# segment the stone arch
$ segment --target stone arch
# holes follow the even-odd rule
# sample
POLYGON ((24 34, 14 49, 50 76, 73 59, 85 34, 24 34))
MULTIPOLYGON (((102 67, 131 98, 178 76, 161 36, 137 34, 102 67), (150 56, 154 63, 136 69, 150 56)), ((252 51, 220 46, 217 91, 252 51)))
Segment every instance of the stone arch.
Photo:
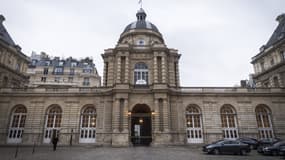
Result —
POLYGON ((256 106, 255 111, 257 124, 258 132, 258 137, 261 138, 272 138, 274 137, 273 126, 271 115, 272 113, 270 107, 264 104, 260 104, 256 106))
POLYGON ((48 106, 45 113, 48 114, 51 110, 52 109, 57 109, 55 110, 60 112, 60 113, 64 112, 62 111, 62 107, 60 105, 56 104, 52 104, 48 106))
POLYGON ((152 141, 152 124, 151 109, 148 105, 144 104, 135 104, 137 105, 133 106, 131 113, 131 137, 131 141, 133 144, 134 145, 150 145, 150 144, 152 141))
POLYGON ((202 114, 202 111, 200 106, 196 104, 190 104, 186 106, 185 111, 185 112, 193 110, 191 111, 195 111, 192 109, 195 109, 197 113, 202 114))
POLYGON ((196 104, 190 104, 186 107, 185 112, 185 121, 187 141, 189 143, 203 143, 203 137, 202 120, 202 115, 201 108, 196 104))
POLYGON ((79 143, 95 143, 96 141, 96 136, 97 116, 97 112, 96 107, 92 104, 85 104, 81 109, 80 116, 80 120, 79 125, 80 123, 79 139, 79 143))
POLYGON ((53 104, 48 107, 47 106, 45 117, 44 135, 43 143, 50 143, 52 138, 54 137, 58 137, 60 129, 61 129, 62 113, 62 109, 60 105, 56 104, 53 104))
POLYGON ((220 109, 221 122, 222 126, 223 136, 225 139, 235 139, 239 137, 238 132, 238 128, 237 113, 235 108, 230 104, 224 104, 220 109))
POLYGON ((25 122, 27 114, 27 110, 26 106, 25 106, 21 104, 17 104, 11 109, 10 118, 9 129, 8 134, 7 143, 20 143, 22 142, 22 138, 24 130, 25 122))

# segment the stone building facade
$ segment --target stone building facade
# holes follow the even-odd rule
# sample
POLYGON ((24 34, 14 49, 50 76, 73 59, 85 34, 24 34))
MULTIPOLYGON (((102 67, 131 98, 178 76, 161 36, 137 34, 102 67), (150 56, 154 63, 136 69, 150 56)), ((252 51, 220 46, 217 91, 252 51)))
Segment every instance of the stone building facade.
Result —
POLYGON ((277 22, 278 20, 278 25, 276 29, 272 35, 267 43, 260 48, 260 53, 253 57, 251 63, 253 64, 255 73, 253 76, 255 82, 257 87, 285 87, 285 14, 280 14, 276 19, 277 22))
POLYGON ((42 52, 41 54, 32 53, 31 59, 31 63, 29 65, 27 72, 29 76, 29 87, 48 87, 50 88, 55 87, 59 88, 78 87, 99 87, 101 83, 101 78, 98 73, 94 63, 92 59, 88 57, 84 59, 78 60, 71 57, 65 59, 61 59, 58 57, 50 58, 46 53, 42 52))
POLYGON ((78 144, 122 146, 175 144, 180 145, 199 143, 207 143, 221 138, 234 139, 242 136, 259 138, 276 137, 285 138, 285 120, 284 116, 285 106, 285 89, 280 87, 276 88, 200 87, 181 87, 179 81, 179 60, 181 56, 176 49, 172 49, 167 47, 161 34, 155 25, 146 20, 146 14, 142 8, 136 14, 137 20, 127 26, 121 35, 115 48, 107 49, 102 55, 104 61, 103 86, 90 88, 73 87, 65 88, 25 88, 21 89, 5 88, 0 89, 0 144, 12 144, 16 143, 29 144, 49 144, 51 139, 52 135, 59 135, 59 141, 60 145, 78 144))
POLYGON ((26 73, 27 72, 28 64, 29 61, 28 57, 21 52, 21 47, 15 44, 15 43, 7 31, 3 24, 3 23, 5 19, 3 15, 0 15, 0 87, 20 87, 27 86, 28 84, 28 77, 26 73))

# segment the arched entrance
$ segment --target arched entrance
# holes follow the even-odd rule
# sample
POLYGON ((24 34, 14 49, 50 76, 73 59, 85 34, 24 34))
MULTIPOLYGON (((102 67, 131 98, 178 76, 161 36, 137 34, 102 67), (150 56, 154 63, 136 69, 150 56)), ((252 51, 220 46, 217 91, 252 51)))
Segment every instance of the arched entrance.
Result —
POLYGON ((143 104, 138 104, 132 109, 131 118, 131 141, 134 146, 141 145, 150 145, 150 144, 152 140, 152 136, 151 117, 151 111, 149 107, 147 105, 143 104))

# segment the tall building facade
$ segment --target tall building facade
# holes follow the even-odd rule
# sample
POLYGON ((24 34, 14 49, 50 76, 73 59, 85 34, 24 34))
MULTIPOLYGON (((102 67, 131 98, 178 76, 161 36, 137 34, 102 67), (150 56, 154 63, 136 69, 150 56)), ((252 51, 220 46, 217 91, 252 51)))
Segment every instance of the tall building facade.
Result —
POLYGON ((285 14, 281 14, 275 19, 278 23, 278 25, 274 32, 267 43, 260 48, 260 53, 253 57, 251 63, 253 64, 254 68, 254 73, 253 77, 257 87, 266 87, 264 88, 273 87, 285 87, 285 14))
POLYGON ((31 63, 30 63, 28 68, 29 82, 29 86, 34 87, 47 87, 51 88, 55 87, 59 88, 78 87, 100 87, 101 79, 93 62, 93 60, 87 57, 84 59, 78 60, 71 57, 65 59, 61 59, 58 57, 50 58, 46 53, 42 52, 41 54, 32 53, 31 59, 31 63))
POLYGON ((3 23, 5 19, 3 15, 0 15, 0 87, 14 87, 14 88, 26 86, 28 85, 28 75, 26 74, 29 61, 28 57, 21 52, 21 47, 18 45, 16 45, 4 26, 3 23))
POLYGON ((179 60, 181 56, 176 49, 167 48, 162 35, 156 26, 150 22, 146 21, 146 13, 142 8, 136 14, 137 20, 126 26, 115 47, 107 50, 101 55, 104 61, 103 86, 90 88, 73 87, 63 88, 46 88, 42 87, 21 89, 5 88, 0 89, 0 144, 12 144, 16 143, 29 144, 49 144, 53 134, 59 134, 59 144, 63 145, 74 144, 108 145, 117 146, 150 145, 176 144, 181 145, 197 143, 207 143, 221 138, 232 139, 245 136, 259 138, 277 137, 285 138, 284 112, 285 108, 285 88, 273 88, 205 87, 184 87, 180 85, 179 66, 179 60))

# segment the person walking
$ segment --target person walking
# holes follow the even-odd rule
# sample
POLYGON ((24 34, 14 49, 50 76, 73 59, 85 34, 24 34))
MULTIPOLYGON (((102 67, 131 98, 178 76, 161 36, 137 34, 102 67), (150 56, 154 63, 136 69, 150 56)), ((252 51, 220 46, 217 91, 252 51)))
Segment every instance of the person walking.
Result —
POLYGON ((59 140, 57 136, 55 136, 55 138, 54 136, 52 140, 53 146, 53 150, 56 151, 57 144, 59 140))

